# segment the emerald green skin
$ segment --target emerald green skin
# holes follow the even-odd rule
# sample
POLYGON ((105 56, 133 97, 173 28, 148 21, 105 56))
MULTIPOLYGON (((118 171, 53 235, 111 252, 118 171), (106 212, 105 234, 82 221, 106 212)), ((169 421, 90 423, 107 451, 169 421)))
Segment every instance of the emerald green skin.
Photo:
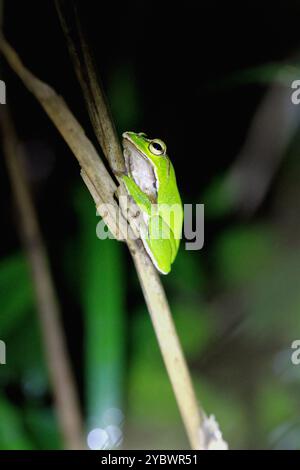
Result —
POLYGON ((155 175, 157 190, 157 198, 154 200, 144 193, 136 183, 130 174, 121 176, 129 194, 145 215, 148 222, 147 233, 141 234, 142 241, 149 255, 157 269, 164 274, 168 274, 176 257, 180 243, 183 221, 183 210, 181 200, 177 186, 175 172, 172 163, 167 155, 156 155, 151 152, 149 148, 151 140, 142 135, 131 132, 127 132, 123 134, 134 146, 139 153, 152 165, 155 175), (172 207, 174 211, 170 218, 170 211, 172 207))

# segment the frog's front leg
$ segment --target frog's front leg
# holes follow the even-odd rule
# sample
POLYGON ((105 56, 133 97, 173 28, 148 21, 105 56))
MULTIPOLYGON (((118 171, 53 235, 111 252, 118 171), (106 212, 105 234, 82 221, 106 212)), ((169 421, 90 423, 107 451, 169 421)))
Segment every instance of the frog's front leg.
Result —
MULTIPOLYGON (((126 221, 134 221, 137 216, 137 211, 139 210, 133 202, 128 197, 127 190, 122 182, 115 191, 115 195, 118 200, 119 205, 122 214, 126 221)), ((136 238, 140 237, 138 226, 132 222, 131 227, 133 231, 136 238)), ((128 235, 124 238, 126 239, 128 235)))
POLYGON ((129 176, 122 176, 122 179, 128 192, 134 201, 134 205, 140 209, 142 217, 139 220, 139 233, 148 254, 154 264, 159 271, 164 274, 168 274, 171 269, 171 265, 177 253, 177 245, 172 231, 168 225, 163 221, 162 217, 153 210, 153 206, 149 198, 129 176))
POLYGON ((148 198, 140 189, 132 179, 125 175, 122 175, 121 178, 124 184, 121 184, 118 188, 116 192, 121 210, 125 218, 130 221, 130 224, 134 232, 135 238, 142 238, 142 234, 147 233, 148 214, 151 214, 151 203, 148 198), (143 216, 146 212, 146 218, 143 216))
POLYGON ((134 180, 126 175, 125 174, 122 178, 122 179, 127 190, 129 194, 133 199, 137 205, 141 210, 141 211, 147 213, 150 217, 151 211, 151 202, 149 198, 140 188, 135 182, 134 180))

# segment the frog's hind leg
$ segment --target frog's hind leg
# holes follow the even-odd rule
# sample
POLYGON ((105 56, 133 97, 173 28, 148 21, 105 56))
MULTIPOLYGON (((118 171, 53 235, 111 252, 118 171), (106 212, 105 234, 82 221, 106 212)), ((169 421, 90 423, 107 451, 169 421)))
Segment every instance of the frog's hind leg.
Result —
POLYGON ((148 232, 148 236, 144 238, 145 246, 146 249, 153 262, 159 271, 164 274, 168 274, 171 269, 171 264, 174 259, 174 254, 176 253, 176 249, 174 237, 172 231, 159 215, 149 218, 148 232))

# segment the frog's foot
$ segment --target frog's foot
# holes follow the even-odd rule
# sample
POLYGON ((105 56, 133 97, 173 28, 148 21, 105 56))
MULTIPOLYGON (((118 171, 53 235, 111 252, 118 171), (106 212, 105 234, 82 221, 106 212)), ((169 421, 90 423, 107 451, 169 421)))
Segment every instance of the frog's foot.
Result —
POLYGON ((128 192, 126 187, 122 182, 117 189, 115 195, 118 201, 122 214, 132 228, 135 239, 140 238, 140 225, 142 221, 142 217, 140 209, 128 192))
POLYGON ((118 178, 122 178, 123 176, 127 176, 127 172, 126 170, 122 171, 118 170, 113 170, 113 174, 118 178))

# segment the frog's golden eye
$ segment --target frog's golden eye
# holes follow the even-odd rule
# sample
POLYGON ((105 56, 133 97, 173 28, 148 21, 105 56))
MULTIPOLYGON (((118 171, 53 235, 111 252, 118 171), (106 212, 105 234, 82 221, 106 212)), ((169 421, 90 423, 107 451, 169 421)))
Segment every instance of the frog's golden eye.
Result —
POLYGON ((162 141, 158 139, 155 139, 150 142, 149 147, 150 152, 157 156, 162 155, 164 155, 166 152, 166 145, 162 141))

